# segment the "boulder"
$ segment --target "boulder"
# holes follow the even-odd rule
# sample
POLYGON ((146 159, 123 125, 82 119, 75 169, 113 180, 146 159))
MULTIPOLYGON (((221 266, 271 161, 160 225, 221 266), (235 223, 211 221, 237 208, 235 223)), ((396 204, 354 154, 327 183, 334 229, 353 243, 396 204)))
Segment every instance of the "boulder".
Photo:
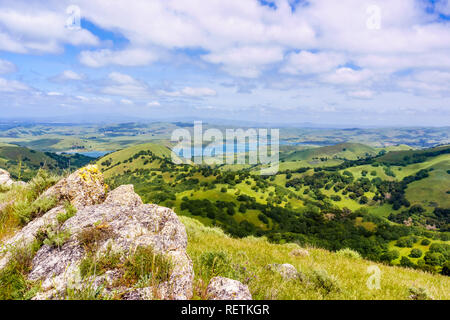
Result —
POLYGON ((285 263, 287 264, 271 264, 267 266, 268 269, 280 274, 285 280, 289 280, 298 279, 299 277, 299 273, 296 268, 293 265, 285 263))
MULTIPOLYGON (((133 185, 120 187, 111 192, 102 204, 86 206, 78 211, 76 215, 65 222, 61 227, 61 231, 70 233, 70 238, 59 248, 55 248, 45 245, 38 251, 33 260, 32 269, 29 275, 30 280, 41 281, 45 296, 39 295, 39 299, 45 298, 56 299, 62 298, 69 285, 76 288, 90 282, 96 283, 96 279, 81 279, 79 270, 80 264, 87 254, 85 249, 79 240, 79 235, 88 228, 108 228, 108 237, 102 240, 99 244, 96 254, 100 255, 107 250, 111 250, 121 255, 123 260, 139 246, 145 247, 150 246, 158 253, 162 254, 170 260, 173 266, 169 279, 154 288, 145 288, 138 290, 127 288, 113 288, 117 292, 122 293, 122 299, 146 299, 150 297, 149 292, 156 292, 158 299, 191 299, 194 273, 192 263, 186 252, 187 242, 187 236, 184 226, 172 210, 154 205, 144 205, 138 195, 134 193, 133 185)), ((121 276, 120 272, 111 272, 113 278, 121 276)), ((115 279, 109 279, 110 284, 115 279)))
POLYGON ((104 201, 108 187, 104 184, 103 177, 96 165, 90 165, 81 169, 80 169, 57 183, 46 191, 41 197, 54 197, 58 202, 69 201, 78 209, 80 209, 86 206, 100 203, 104 201))
POLYGON ((0 186, 4 186, 9 187, 14 184, 14 182, 11 178, 9 172, 6 171, 2 169, 0 169, 0 186))
POLYGON ((305 257, 309 256, 309 251, 305 249, 299 248, 301 249, 295 249, 290 252, 291 257, 292 256, 299 257, 305 257))
POLYGON ((207 295, 209 300, 252 300, 251 294, 247 286, 238 281, 222 277, 214 277, 210 282, 207 287, 207 295))

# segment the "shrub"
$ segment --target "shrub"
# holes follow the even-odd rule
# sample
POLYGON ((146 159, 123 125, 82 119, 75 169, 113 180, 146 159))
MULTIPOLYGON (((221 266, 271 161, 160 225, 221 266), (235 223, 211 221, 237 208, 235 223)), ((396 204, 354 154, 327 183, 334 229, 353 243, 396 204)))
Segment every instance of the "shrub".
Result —
POLYGON ((427 246, 430 245, 431 241, 427 239, 423 239, 421 242, 421 245, 427 246))
POLYGON ((102 275, 105 271, 113 269, 119 264, 121 255, 117 253, 112 252, 110 246, 107 251, 99 256, 98 257, 94 254, 90 254, 85 258, 84 258, 80 264, 80 273, 83 278, 93 275, 102 275))
POLYGON ((64 224, 65 220, 66 221, 75 215, 77 211, 75 207, 69 202, 66 202, 65 205, 65 211, 57 215, 57 220, 60 225, 64 224))
POLYGON ((57 227, 51 227, 46 230, 47 237, 43 243, 53 248, 61 248, 71 236, 70 231, 66 230, 62 230, 57 227))
POLYGON ((204 252, 200 257, 201 272, 208 278, 212 278, 216 276, 233 277, 233 272, 231 260, 226 252, 222 251, 211 251, 207 252, 204 252))
POLYGON ((415 258, 420 258, 423 254, 423 252, 419 249, 415 248, 413 249, 412 249, 409 255, 410 257, 415 258))
POLYGON ((443 266, 441 273, 442 274, 446 276, 450 276, 450 261, 446 261, 446 262, 443 266))
POLYGON ((326 292, 326 294, 333 292, 338 292, 340 291, 340 287, 336 278, 332 276, 331 276, 324 270, 314 270, 310 273, 309 277, 309 280, 314 284, 316 288, 320 289, 326 292))
POLYGON ((402 267, 413 268, 416 266, 410 259, 404 256, 403 255, 400 261, 400 264, 402 267))
POLYGON ((9 300, 30 299, 35 293, 38 288, 25 278, 31 269, 31 262, 38 248, 37 246, 31 245, 33 246, 15 248, 11 253, 12 255, 10 260, 6 266, 0 271, 0 300, 9 300))
POLYGON ((152 247, 148 246, 146 247, 138 247, 135 252, 128 257, 124 264, 124 271, 123 280, 130 284, 136 284, 141 279, 145 277, 151 277, 155 283, 161 283, 168 280, 172 271, 172 265, 169 259, 161 254, 155 253, 152 247))
POLYGON ((412 300, 432 300, 432 298, 430 297, 425 289, 420 287, 410 287, 409 290, 409 298, 412 300))
POLYGON ((98 247, 99 243, 111 237, 112 233, 111 229, 108 225, 98 224, 100 225, 88 227, 84 229, 77 235, 77 239, 82 246, 84 247, 87 252, 92 252, 96 251, 97 247, 98 247))
POLYGON ((359 252, 353 250, 348 248, 344 248, 346 249, 342 249, 336 252, 337 255, 339 256, 348 257, 346 258, 360 259, 362 258, 359 252))

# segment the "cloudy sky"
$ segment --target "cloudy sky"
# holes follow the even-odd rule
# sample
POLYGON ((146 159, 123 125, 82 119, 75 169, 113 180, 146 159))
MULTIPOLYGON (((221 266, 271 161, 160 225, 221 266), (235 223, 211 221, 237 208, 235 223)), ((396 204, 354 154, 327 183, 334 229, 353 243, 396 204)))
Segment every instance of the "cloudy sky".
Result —
POLYGON ((450 125, 450 0, 179 0, 54 0, 40 1, 0 0, 0 118, 24 118, 61 117, 94 121, 113 116, 120 118, 137 117, 144 119, 182 118, 248 120, 270 122, 366 125, 450 125))

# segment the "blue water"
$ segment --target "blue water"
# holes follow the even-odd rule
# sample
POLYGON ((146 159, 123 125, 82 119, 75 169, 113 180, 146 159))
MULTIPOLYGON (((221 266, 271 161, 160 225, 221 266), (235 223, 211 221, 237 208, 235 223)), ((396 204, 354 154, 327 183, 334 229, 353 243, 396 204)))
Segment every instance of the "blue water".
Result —
POLYGON ((105 156, 105 155, 110 153, 114 151, 90 151, 88 152, 68 152, 66 153, 73 154, 78 154, 93 158, 99 158, 105 156))

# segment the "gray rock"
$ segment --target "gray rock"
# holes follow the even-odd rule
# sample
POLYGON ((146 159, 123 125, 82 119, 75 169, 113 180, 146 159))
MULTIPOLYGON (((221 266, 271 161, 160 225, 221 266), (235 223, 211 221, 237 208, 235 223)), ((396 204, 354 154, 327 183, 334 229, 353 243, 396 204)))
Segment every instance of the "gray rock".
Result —
POLYGON ((309 251, 305 249, 299 248, 301 249, 295 249, 290 252, 291 257, 292 256, 299 257, 305 257, 309 256, 309 251))
POLYGON ((99 171, 97 166, 93 165, 86 166, 88 167, 80 169, 57 183, 46 191, 41 197, 52 197, 61 202, 65 201, 69 201, 78 209, 103 202, 106 196, 107 188, 103 180, 103 176, 99 171))
POLYGON ((156 252, 166 255, 173 262, 173 269, 169 280, 150 290, 139 290, 143 292, 122 296, 131 299, 148 297, 148 294, 140 294, 157 291, 160 299, 188 299, 192 297, 193 270, 192 263, 186 252, 187 242, 187 236, 184 226, 172 210, 154 205, 144 205, 138 195, 134 194, 133 186, 121 186, 110 193, 104 203, 85 207, 78 211, 76 215, 65 222, 61 229, 70 231, 71 235, 67 242, 59 249, 45 246, 40 249, 33 260, 33 267, 29 275, 29 280, 41 280, 43 290, 51 293, 47 295, 54 298, 61 296, 69 283, 76 287, 82 284, 79 274, 79 265, 85 255, 84 250, 78 240, 78 235, 84 230, 100 224, 111 230, 110 237, 101 244, 98 251, 100 253, 108 247, 115 251, 127 255, 139 246, 152 246, 156 252))
POLYGON ((271 264, 266 267, 269 269, 280 274, 284 279, 289 280, 298 279, 299 275, 299 273, 295 267, 293 265, 289 264, 271 264))
POLYGON ((13 185, 14 183, 14 182, 11 178, 9 172, 6 171, 2 169, 0 169, 0 186, 4 186, 9 187, 13 185))
POLYGON ((238 281, 222 277, 215 277, 209 282, 207 289, 207 295, 209 300, 252 300, 252 296, 247 286, 238 281))

